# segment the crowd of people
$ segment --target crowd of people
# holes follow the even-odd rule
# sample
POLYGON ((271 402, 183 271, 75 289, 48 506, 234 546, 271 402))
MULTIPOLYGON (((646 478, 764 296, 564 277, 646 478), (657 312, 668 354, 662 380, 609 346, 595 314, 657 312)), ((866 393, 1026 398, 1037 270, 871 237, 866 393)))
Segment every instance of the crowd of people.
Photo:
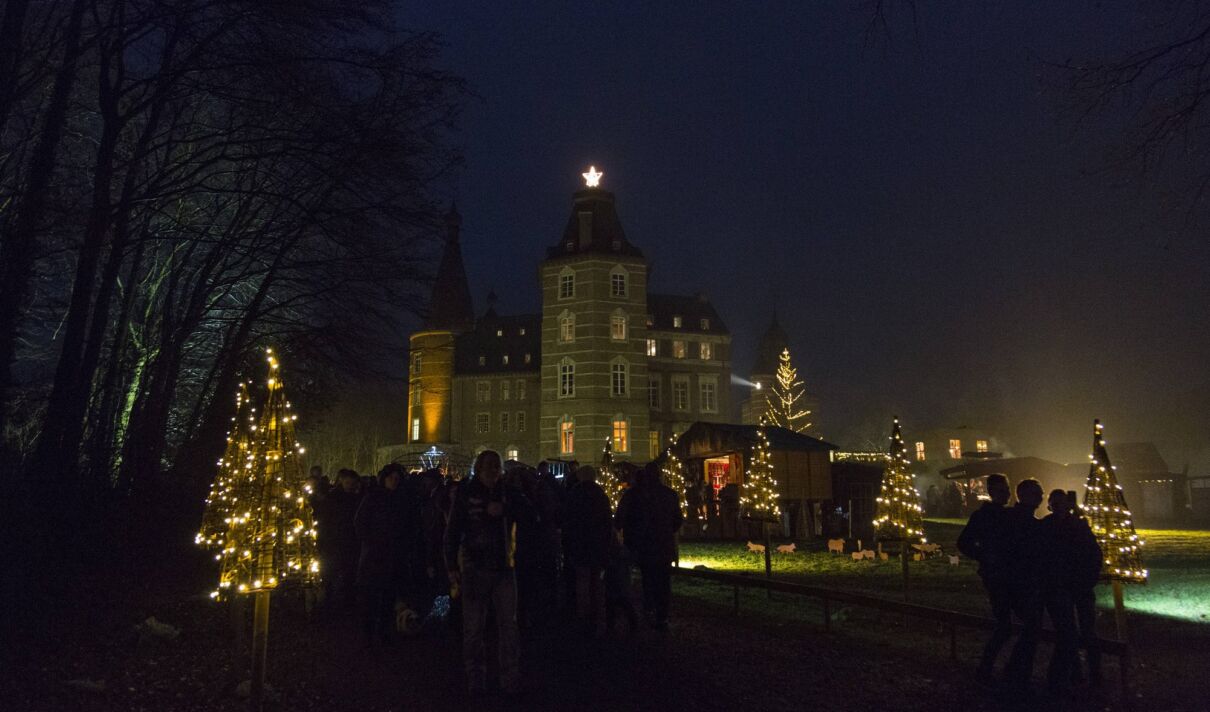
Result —
POLYGON ((990 499, 972 514, 957 542, 960 552, 979 563, 978 571, 988 595, 996 625, 984 649, 976 674, 982 683, 994 681, 997 657, 1013 633, 1013 615, 1023 626, 1002 673, 1010 691, 1028 692, 1044 613, 1050 619, 1057 638, 1047 671, 1047 683, 1052 692, 1061 693, 1084 681, 1097 686, 1102 678, 1095 626, 1095 586, 1100 575, 1102 552, 1087 522, 1079 515, 1074 492, 1055 489, 1046 497, 1050 514, 1039 521, 1034 514, 1043 501, 1043 488, 1037 480, 1027 479, 1017 483, 1017 502, 1009 507, 1010 487, 1006 476, 990 475, 986 484, 990 499), (1079 649, 1085 648, 1087 671, 1080 662, 1079 649))
POLYGON ((557 478, 545 461, 534 468, 519 464, 506 468, 498 452, 486 450, 477 455, 470 477, 455 481, 436 469, 411 473, 398 463, 386 466, 372 479, 342 468, 332 484, 318 466, 311 469, 309 478, 323 583, 323 606, 358 612, 367 647, 385 643, 413 621, 444 621, 461 638, 469 692, 478 696, 488 689, 486 654, 489 621, 494 621, 500 690, 506 694, 519 692, 519 630, 570 622, 589 639, 609 634, 623 618, 628 633, 639 627, 639 615, 631 600, 631 570, 637 566, 642 578, 642 611, 648 627, 666 631, 671 593, 671 566, 676 557, 676 534, 683 522, 678 495, 662 483, 654 464, 634 473, 614 513, 594 467, 572 465, 569 477, 557 478))

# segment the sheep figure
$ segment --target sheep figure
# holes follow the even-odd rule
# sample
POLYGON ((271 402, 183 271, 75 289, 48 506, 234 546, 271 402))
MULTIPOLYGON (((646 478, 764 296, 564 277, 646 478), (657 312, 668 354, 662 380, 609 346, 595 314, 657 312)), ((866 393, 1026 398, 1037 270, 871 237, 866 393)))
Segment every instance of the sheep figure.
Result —
POLYGON ((747 545, 749 552, 756 553, 765 553, 765 546, 761 544, 756 544, 748 540, 747 545))
POLYGON ((836 539, 829 539, 827 542, 827 548, 830 553, 839 554, 843 554, 845 542, 843 538, 838 538, 836 539))
POLYGON ((948 557, 950 565, 957 566, 960 562, 960 557, 957 555, 950 555, 948 557))
POLYGON ((792 553, 796 551, 796 542, 790 542, 792 543, 777 546, 776 548, 777 552, 785 554, 792 553))

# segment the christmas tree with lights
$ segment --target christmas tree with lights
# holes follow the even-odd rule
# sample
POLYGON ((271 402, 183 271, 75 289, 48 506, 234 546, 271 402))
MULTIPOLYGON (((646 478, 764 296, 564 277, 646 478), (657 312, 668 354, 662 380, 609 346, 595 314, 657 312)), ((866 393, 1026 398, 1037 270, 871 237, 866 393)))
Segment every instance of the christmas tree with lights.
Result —
POLYGON ((310 584, 318 577, 319 569, 315 546, 317 534, 309 500, 310 488, 305 479, 301 456, 304 451, 294 437, 296 420, 285 394, 278 363, 271 350, 266 350, 270 374, 267 383, 267 399, 258 421, 248 426, 249 443, 240 467, 220 470, 220 476, 233 475, 230 483, 215 486, 232 492, 226 515, 227 529, 219 556, 220 566, 219 588, 211 596, 224 598, 232 593, 250 594, 270 591, 287 579, 310 584))
POLYGON ((246 383, 241 382, 236 392, 235 409, 231 427, 227 434, 224 454, 217 464, 218 470, 206 500, 201 526, 194 542, 208 549, 222 549, 230 526, 231 516, 239 501, 246 478, 241 476, 250 466, 252 425, 255 421, 255 409, 252 407, 246 383))
POLYGON ((1103 556, 1102 577, 1112 582, 1145 583, 1149 572, 1142 566, 1141 549, 1144 542, 1137 535, 1130 511, 1126 504, 1122 489, 1116 480, 1115 468, 1110 462, 1103 433, 1103 427, 1099 420, 1094 420, 1094 433, 1090 469, 1086 484, 1083 511, 1101 548, 1103 556))
POLYGON ((669 447, 665 450, 665 454, 661 469, 661 474, 664 484, 677 493, 682 516, 688 516, 688 505, 683 464, 672 450, 677 438, 673 436, 670 440, 669 447))
POLYGON ((897 416, 894 417, 888 461, 882 482, 880 494, 876 501, 874 525, 876 538, 881 541, 924 542, 923 512, 914 483, 914 478, 897 416))
POLYGON ((806 394, 803 382, 797 378, 797 370, 792 366, 789 349, 784 347, 781 353, 775 381, 772 385, 772 392, 766 398, 765 422, 796 432, 804 432, 813 425, 809 420, 811 412, 803 407, 806 394))
POLYGON ((616 511, 622 495, 622 483, 616 471, 613 458, 612 443, 612 437, 606 436, 598 477, 598 483, 602 488, 609 499, 611 510, 616 511))
POLYGON ((753 446, 741 491, 740 503, 746 518, 766 522, 776 522, 781 514, 777 489, 777 482, 774 477, 773 466, 770 460, 770 447, 762 420, 762 424, 756 428, 757 439, 753 446))

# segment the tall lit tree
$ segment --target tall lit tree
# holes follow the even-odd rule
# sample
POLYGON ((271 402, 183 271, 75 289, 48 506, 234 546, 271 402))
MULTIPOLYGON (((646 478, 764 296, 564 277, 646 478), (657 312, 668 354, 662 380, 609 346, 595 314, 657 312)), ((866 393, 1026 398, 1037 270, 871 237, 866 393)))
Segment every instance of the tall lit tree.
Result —
POLYGON ((797 369, 792 366, 789 348, 784 348, 779 357, 779 363, 775 381, 772 385, 772 392, 766 396, 766 406, 765 421, 770 424, 797 432, 805 432, 812 424, 809 419, 812 411, 806 409, 804 399, 806 395, 804 383, 797 377, 797 369))
POLYGON ((749 464, 741 490, 741 505, 747 518, 764 522, 777 521, 781 514, 774 469, 770 459, 770 447, 763 424, 756 429, 757 439, 749 458, 749 464))
POLYGON ((622 483, 617 474, 613 458, 612 443, 612 437, 607 436, 603 450, 602 458, 599 470, 598 483, 605 492, 609 499, 611 509, 615 511, 620 501, 622 492, 622 483))
POLYGON ((237 390, 235 401, 235 414, 232 418, 231 428, 227 434, 227 445, 222 458, 217 462, 218 470, 207 497, 201 526, 195 539, 196 543, 206 548, 223 549, 231 523, 231 517, 239 504, 240 490, 249 488, 244 484, 251 479, 245 474, 253 467, 252 434, 256 418, 255 411, 251 404, 247 384, 241 381, 237 390))
POLYGON ((903 439, 898 418, 894 417, 888 461, 882 481, 880 494, 876 501, 876 510, 874 524, 876 537, 882 541, 924 542, 923 513, 918 493, 916 489, 906 446, 903 439))
POLYGON ((1099 420, 1094 420, 1094 431, 1090 470, 1087 478, 1083 509, 1103 553, 1102 577, 1113 582, 1145 583, 1149 572, 1142 566, 1141 549, 1144 542, 1137 535, 1131 513, 1126 503, 1121 486, 1117 481, 1114 467, 1110 462, 1103 433, 1103 427, 1099 420))
POLYGON ((683 464, 675 454, 672 449, 676 442, 676 438, 674 435, 670 440, 669 446, 665 451, 665 456, 661 469, 661 473, 664 484, 677 493, 678 501, 680 505, 682 516, 688 516, 688 506, 683 464))

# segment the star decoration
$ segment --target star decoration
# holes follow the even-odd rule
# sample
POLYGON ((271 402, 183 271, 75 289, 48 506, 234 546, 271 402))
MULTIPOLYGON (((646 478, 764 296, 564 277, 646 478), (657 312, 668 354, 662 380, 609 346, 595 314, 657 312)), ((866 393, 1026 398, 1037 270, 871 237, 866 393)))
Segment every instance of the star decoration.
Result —
POLYGON ((582 174, 582 175, 586 182, 586 186, 590 188, 598 187, 601 177, 605 174, 602 172, 598 172, 595 168, 595 166, 590 166, 589 171, 582 174))

